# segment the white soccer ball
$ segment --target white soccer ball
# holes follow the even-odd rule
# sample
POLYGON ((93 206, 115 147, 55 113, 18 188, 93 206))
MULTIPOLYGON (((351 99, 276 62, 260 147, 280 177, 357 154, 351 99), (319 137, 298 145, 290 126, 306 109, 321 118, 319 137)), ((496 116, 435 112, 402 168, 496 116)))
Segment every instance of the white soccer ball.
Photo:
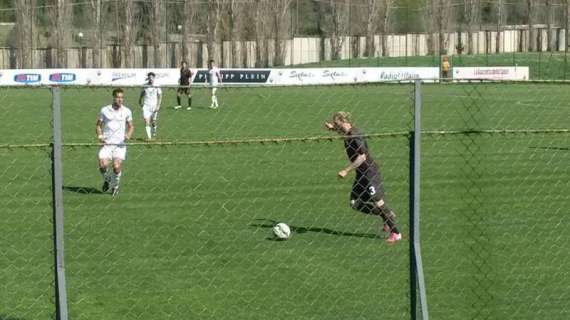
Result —
POLYGON ((287 224, 283 223, 277 223, 273 228, 273 232, 274 234, 278 239, 285 240, 289 238, 291 234, 291 232, 290 228, 287 224))

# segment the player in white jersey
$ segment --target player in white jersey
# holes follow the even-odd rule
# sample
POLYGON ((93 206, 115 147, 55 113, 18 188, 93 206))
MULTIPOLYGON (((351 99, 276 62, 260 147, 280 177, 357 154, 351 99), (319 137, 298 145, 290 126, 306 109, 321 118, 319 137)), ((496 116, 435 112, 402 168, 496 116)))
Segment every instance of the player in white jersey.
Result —
POLYGON ((218 102, 216 94, 217 88, 222 82, 222 78, 220 70, 216 66, 214 60, 209 60, 208 65, 208 69, 207 80, 209 84, 211 91, 211 103, 210 108, 215 109, 219 107, 218 102))
POLYGON ((98 154, 99 162, 99 169, 103 177, 103 181, 102 191, 106 192, 110 187, 114 198, 118 194, 120 178, 122 173, 121 168, 122 161, 126 159, 126 146, 125 141, 130 139, 133 133, 134 128, 132 120, 132 113, 130 109, 123 105, 124 99, 124 93, 122 89, 118 88, 113 90, 113 104, 102 107, 96 125, 96 133, 99 142, 103 144, 98 154), (113 169, 110 173, 108 167, 111 162, 113 169))
POLYGON ((149 140, 156 136, 157 130, 157 126, 158 114, 160 109, 162 96, 162 92, 160 88, 154 84, 155 75, 152 71, 147 74, 147 82, 143 88, 140 95, 139 103, 142 107, 145 124, 146 133, 149 140))

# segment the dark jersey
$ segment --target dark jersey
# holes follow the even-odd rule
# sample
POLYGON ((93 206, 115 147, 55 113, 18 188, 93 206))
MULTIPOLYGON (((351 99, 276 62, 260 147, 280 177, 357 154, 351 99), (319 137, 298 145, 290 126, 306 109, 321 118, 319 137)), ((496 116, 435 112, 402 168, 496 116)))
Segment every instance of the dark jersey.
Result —
POLYGON ((364 154, 366 155, 366 159, 360 166, 356 168, 356 173, 357 179, 362 176, 373 178, 379 175, 378 166, 370 154, 366 140, 358 129, 352 128, 344 140, 345 149, 350 162, 354 162, 359 155, 364 154))
POLYGON ((186 85, 186 86, 190 84, 190 80, 192 76, 192 73, 190 69, 189 68, 183 69, 185 68, 181 68, 180 71, 180 81, 179 79, 180 85, 186 85))

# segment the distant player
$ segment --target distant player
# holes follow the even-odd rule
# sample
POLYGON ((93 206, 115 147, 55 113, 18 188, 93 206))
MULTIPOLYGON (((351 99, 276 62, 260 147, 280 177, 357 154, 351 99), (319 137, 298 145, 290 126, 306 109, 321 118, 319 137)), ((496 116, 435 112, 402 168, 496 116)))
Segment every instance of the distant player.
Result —
POLYGON ((218 85, 222 83, 222 78, 220 70, 216 66, 214 60, 209 60, 208 65, 208 70, 207 79, 211 92, 211 103, 210 108, 215 109, 219 107, 217 98, 216 93, 218 85))
POLYGON ((177 90, 177 106, 174 107, 174 109, 178 109, 182 108, 181 101, 181 96, 186 94, 188 101, 188 105, 187 110, 191 110, 192 100, 190 84, 191 86, 191 79, 193 74, 190 68, 188 68, 186 60, 181 62, 179 83, 179 87, 177 90))
POLYGON ((345 178, 351 170, 356 170, 356 175, 350 198, 350 204, 353 209, 368 214, 376 215, 382 217, 384 224, 384 231, 390 232, 390 236, 385 240, 390 243, 394 243, 402 239, 401 233, 396 225, 394 212, 387 206, 384 200, 384 194, 383 181, 378 165, 369 153, 368 146, 365 138, 359 130, 353 126, 350 118, 350 114, 346 112, 338 112, 333 115, 331 122, 326 121, 325 126, 328 130, 335 131, 344 137, 344 145, 350 162, 347 167, 338 172, 339 178, 345 178))
POLYGON ((103 181, 102 191, 106 192, 111 188, 113 197, 117 197, 122 171, 121 166, 126 157, 126 148, 125 141, 130 139, 133 133, 134 128, 132 120, 132 113, 130 109, 123 105, 124 99, 124 93, 122 89, 118 88, 113 90, 113 103, 102 108, 96 123, 96 133, 99 142, 103 144, 98 154, 99 162, 99 170, 103 177, 103 181), (108 167, 111 162, 113 169, 110 173, 108 167))
POLYGON ((142 106, 143 116, 145 123, 145 127, 148 140, 150 140, 157 135, 157 126, 158 116, 161 104, 162 95, 162 91, 159 87, 155 85, 155 75, 152 71, 147 74, 147 82, 143 88, 140 95, 138 104, 142 106))
POLYGON ((448 56, 443 56, 442 65, 441 64, 442 77, 444 80, 448 80, 450 76, 451 65, 449 60, 448 56))

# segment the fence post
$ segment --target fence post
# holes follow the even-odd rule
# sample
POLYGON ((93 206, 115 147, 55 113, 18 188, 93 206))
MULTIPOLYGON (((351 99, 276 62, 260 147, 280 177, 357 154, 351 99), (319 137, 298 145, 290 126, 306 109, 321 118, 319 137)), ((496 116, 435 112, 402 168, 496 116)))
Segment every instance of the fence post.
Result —
POLYGON ((418 318, 424 320, 429 320, 423 269, 420 245, 420 231, 419 227, 420 213, 420 187, 421 147, 421 108, 422 104, 421 97, 421 80, 416 80, 414 94, 414 117, 413 128, 410 134, 410 209, 409 230, 410 238, 409 242, 410 250, 410 289, 411 319, 414 320, 418 319, 417 314, 418 292, 421 316, 418 318))
POLYGON ((64 219, 63 194, 62 153, 61 109, 61 105, 60 88, 54 87, 52 91, 53 132, 52 153, 52 196, 54 239, 55 279, 56 319, 61 320, 68 320, 67 298, 65 276, 64 253, 64 219))

